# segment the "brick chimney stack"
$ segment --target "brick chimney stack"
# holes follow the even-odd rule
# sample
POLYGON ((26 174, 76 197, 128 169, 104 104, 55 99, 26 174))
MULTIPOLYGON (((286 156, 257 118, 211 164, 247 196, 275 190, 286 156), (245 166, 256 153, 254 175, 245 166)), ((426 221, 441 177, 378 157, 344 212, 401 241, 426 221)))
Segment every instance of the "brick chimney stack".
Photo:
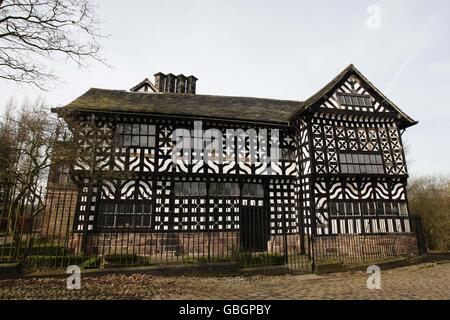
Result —
POLYGON ((196 94, 196 81, 198 80, 195 76, 191 75, 192 76, 187 77, 187 89, 186 93, 191 94, 196 94))
POLYGON ((174 74, 170 73, 167 74, 166 88, 165 92, 170 93, 175 93, 176 83, 176 78, 174 74))
POLYGON ((179 93, 187 93, 186 89, 186 85, 187 79, 183 74, 181 74, 177 76, 177 83, 176 92, 179 93))
POLYGON ((192 75, 187 77, 182 74, 176 76, 172 73, 164 74, 159 72, 154 75, 155 77, 155 85, 157 92, 164 93, 194 94, 196 93, 196 82, 198 79, 192 75))
POLYGON ((154 74, 155 80, 155 86, 158 92, 163 92, 165 91, 166 81, 166 75, 160 72, 154 74))

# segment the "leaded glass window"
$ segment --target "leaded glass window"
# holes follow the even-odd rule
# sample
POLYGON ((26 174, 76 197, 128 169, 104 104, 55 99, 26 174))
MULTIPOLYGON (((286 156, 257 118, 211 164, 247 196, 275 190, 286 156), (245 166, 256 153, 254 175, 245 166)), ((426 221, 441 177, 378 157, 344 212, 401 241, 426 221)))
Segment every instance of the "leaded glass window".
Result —
POLYGON ((356 202, 348 201, 332 201, 329 205, 329 212, 331 216, 399 216, 408 216, 407 204, 405 202, 385 201, 360 201, 356 202))
POLYGON ((371 99, 370 96, 366 95, 361 95, 343 94, 339 94, 338 97, 339 102, 341 105, 358 106, 367 107, 371 107, 372 105, 371 99))
POLYGON ((149 147, 154 148, 156 143, 156 137, 155 139, 156 131, 156 126, 147 124, 125 124, 121 123, 116 125, 116 134, 115 136, 116 142, 119 146, 128 147, 149 147))
POLYGON ((372 154, 364 153, 366 154, 358 153, 340 153, 339 157, 341 168, 341 173, 352 174, 383 174, 384 172, 383 162, 381 154, 372 154))
POLYGON ((151 227, 152 206, 150 202, 146 201, 140 201, 136 202, 130 201, 117 201, 113 202, 103 201, 99 203, 98 220, 97 227, 107 229, 132 229, 147 228, 151 227))

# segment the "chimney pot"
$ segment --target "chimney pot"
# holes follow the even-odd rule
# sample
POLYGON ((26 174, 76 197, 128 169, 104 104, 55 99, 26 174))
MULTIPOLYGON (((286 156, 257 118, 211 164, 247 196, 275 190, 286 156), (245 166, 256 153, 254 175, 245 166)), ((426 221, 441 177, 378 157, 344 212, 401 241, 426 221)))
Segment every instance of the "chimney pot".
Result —
POLYGON ((160 72, 159 72, 155 74, 154 73, 155 81, 155 86, 158 92, 163 92, 165 91, 166 77, 168 77, 164 74, 160 72))
POLYGON ((168 73, 167 76, 166 88, 165 92, 171 93, 175 93, 175 91, 176 85, 175 87, 176 78, 174 74, 170 73, 168 73))
POLYGON ((171 73, 165 74, 161 72, 157 72, 159 73, 154 74, 155 80, 155 85, 157 92, 164 93, 196 94, 196 81, 198 80, 195 76, 191 75, 187 77, 182 74, 180 74, 177 76, 171 73))
POLYGON ((181 93, 183 94, 187 93, 186 80, 188 79, 182 74, 181 74, 177 76, 177 80, 176 91, 177 93, 181 93))
POLYGON ((191 75, 188 77, 187 78, 187 93, 191 94, 195 94, 196 92, 196 81, 198 80, 195 76, 191 75))

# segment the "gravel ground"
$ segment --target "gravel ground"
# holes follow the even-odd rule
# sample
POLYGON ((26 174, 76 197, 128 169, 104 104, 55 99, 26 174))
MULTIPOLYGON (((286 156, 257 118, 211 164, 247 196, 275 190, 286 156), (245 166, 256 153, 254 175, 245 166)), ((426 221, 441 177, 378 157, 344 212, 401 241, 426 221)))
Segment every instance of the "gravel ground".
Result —
POLYGON ((367 275, 363 272, 353 272, 339 273, 322 276, 313 275, 285 276, 220 277, 159 277, 141 274, 128 275, 112 274, 94 277, 90 276, 82 277, 81 290, 67 290, 66 285, 66 280, 59 278, 44 278, 0 280, 0 299, 135 299, 293 299, 450 299, 450 263, 426 263, 417 265, 382 271, 382 288, 378 290, 369 290, 366 286, 367 275))

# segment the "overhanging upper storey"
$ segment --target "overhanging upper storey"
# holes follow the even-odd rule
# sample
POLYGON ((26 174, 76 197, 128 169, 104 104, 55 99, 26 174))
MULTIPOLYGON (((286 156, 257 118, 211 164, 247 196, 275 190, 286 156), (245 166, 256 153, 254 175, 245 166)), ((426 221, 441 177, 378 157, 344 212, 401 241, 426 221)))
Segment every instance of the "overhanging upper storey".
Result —
POLYGON ((419 123, 405 113, 390 100, 357 70, 355 66, 351 64, 319 91, 304 102, 291 116, 289 120, 292 121, 304 114, 317 112, 342 114, 371 117, 394 118, 398 124, 398 128, 405 128, 419 123))

